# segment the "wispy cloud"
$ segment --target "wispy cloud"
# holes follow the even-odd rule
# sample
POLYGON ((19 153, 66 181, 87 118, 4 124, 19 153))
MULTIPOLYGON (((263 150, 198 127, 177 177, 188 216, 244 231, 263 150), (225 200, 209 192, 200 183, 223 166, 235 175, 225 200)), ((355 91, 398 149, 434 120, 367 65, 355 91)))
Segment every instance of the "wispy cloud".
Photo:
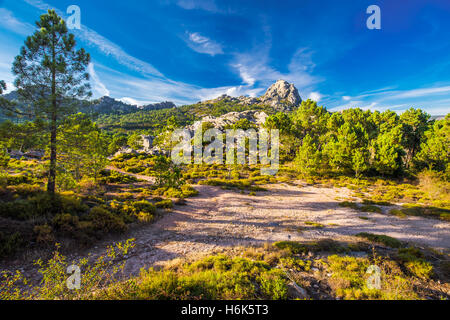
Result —
POLYGON ((124 97, 122 98, 116 99, 124 103, 132 105, 142 106, 146 104, 148 104, 147 103, 143 101, 139 101, 133 98, 128 97, 124 97))
POLYGON ((261 86, 266 87, 277 80, 282 79, 295 84, 296 87, 301 90, 309 88, 323 80, 318 77, 313 75, 312 73, 315 66, 311 58, 312 53, 304 48, 299 49, 292 57, 288 65, 288 72, 283 73, 274 68, 270 65, 269 50, 269 46, 263 49, 259 48, 247 53, 239 53, 235 55, 235 59, 231 66, 236 69, 244 83, 249 86, 254 86, 257 82, 261 86))
POLYGON ((14 16, 12 12, 4 8, 0 8, 0 25, 1 27, 14 32, 21 35, 28 35, 33 32, 34 28, 31 24, 23 22, 18 19, 14 16))
POLYGON ((322 96, 319 92, 311 92, 308 97, 308 99, 310 99, 314 101, 319 102, 321 100, 322 96))
POLYGON ((442 87, 435 87, 416 89, 404 91, 392 96, 392 98, 414 98, 432 95, 450 93, 450 86, 446 86, 442 87))
POLYGON ((218 43, 196 32, 192 33, 187 32, 188 36, 187 43, 190 48, 197 52, 207 54, 214 56, 218 54, 223 54, 223 51, 222 46, 218 43))
POLYGON ((88 72, 90 75, 92 85, 94 92, 94 96, 109 96, 110 92, 106 87, 101 81, 97 75, 94 68, 94 64, 90 63, 88 66, 88 72))
POLYGON ((450 85, 438 86, 432 85, 425 88, 418 88, 406 90, 394 90, 393 87, 388 87, 364 92, 354 96, 342 96, 343 104, 338 104, 329 110, 336 111, 357 107, 365 110, 368 109, 383 111, 388 109, 400 112, 404 111, 411 107, 420 108, 424 108, 429 112, 433 114, 445 114, 449 112, 450 108, 450 85))
POLYGON ((215 1, 213 0, 177 0, 177 5, 187 10, 194 10, 194 9, 207 11, 212 12, 217 12, 218 8, 215 1))
MULTIPOLYGON (((82 25, 80 30, 73 30, 76 35, 80 37, 82 41, 97 48, 106 55, 113 57, 116 61, 130 69, 141 73, 145 75, 159 76, 163 76, 159 71, 150 64, 126 53, 121 47, 84 25, 82 25)), ((45 10, 54 8, 42 1, 38 0, 23 0, 27 3, 41 10, 45 10)), ((55 9, 60 16, 65 16, 65 14, 59 10, 55 9)))

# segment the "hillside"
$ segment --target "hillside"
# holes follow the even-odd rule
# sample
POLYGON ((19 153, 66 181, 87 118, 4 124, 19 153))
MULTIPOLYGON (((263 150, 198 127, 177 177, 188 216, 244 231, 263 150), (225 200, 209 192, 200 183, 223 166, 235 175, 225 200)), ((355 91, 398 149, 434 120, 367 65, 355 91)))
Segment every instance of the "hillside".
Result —
POLYGON ((147 130, 151 132, 156 131, 165 126, 167 119, 174 116, 180 126, 192 125, 194 121, 200 120, 204 117, 219 117, 231 112, 240 112, 252 110, 257 111, 263 111, 267 114, 273 114, 277 112, 290 112, 300 105, 302 101, 298 92, 294 85, 283 80, 279 80, 267 89, 266 93, 259 97, 232 97, 227 95, 223 95, 215 99, 202 101, 195 104, 182 106, 177 108, 152 110, 146 109, 136 112, 124 114, 114 113, 101 113, 96 120, 101 127, 108 130, 112 130, 121 129, 126 131, 135 130, 147 130))

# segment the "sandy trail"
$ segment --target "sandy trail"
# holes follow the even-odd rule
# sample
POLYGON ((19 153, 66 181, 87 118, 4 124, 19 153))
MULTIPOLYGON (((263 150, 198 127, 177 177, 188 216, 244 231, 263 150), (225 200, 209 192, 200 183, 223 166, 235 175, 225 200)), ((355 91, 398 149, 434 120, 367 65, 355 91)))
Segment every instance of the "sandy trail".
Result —
POLYGON ((186 205, 176 207, 153 224, 128 233, 127 238, 136 238, 136 247, 128 258, 125 270, 127 274, 137 274, 141 268, 163 265, 167 261, 177 258, 198 256, 240 245, 262 244, 266 242, 285 240, 304 241, 324 238, 341 239, 362 232, 368 232, 388 235, 402 240, 446 250, 450 249, 450 223, 421 217, 410 217, 402 219, 384 214, 358 212, 354 209, 339 207, 337 197, 348 197, 352 191, 345 189, 292 186, 285 184, 267 185, 268 192, 260 192, 256 197, 211 186, 195 186, 199 193, 198 197, 187 199, 186 205), (324 228, 316 228, 304 224, 308 221, 322 224, 324 228), (370 218, 364 221, 361 216, 370 218))

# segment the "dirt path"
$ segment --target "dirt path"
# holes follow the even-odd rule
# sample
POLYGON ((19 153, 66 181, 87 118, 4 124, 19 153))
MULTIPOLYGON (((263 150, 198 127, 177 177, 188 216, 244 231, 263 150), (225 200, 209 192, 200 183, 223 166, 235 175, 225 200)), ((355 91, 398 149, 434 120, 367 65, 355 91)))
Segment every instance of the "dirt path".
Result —
POLYGON ((135 177, 140 180, 148 181, 149 182, 154 183, 156 178, 143 175, 136 174, 130 173, 112 166, 107 166, 106 169, 109 170, 116 171, 122 174, 135 177))
POLYGON ((341 239, 362 232, 368 232, 392 236, 402 240, 446 250, 450 249, 450 223, 419 217, 411 217, 403 219, 383 214, 358 212, 352 209, 340 207, 335 197, 348 197, 351 192, 346 189, 319 188, 310 186, 303 187, 283 184, 265 186, 269 190, 252 196, 210 186, 196 186, 199 192, 198 197, 187 199, 187 205, 175 207, 172 212, 168 212, 159 220, 153 224, 129 233, 126 238, 136 238, 136 246, 127 261, 126 274, 137 274, 140 268, 162 265, 166 262, 175 258, 202 256, 214 251, 218 251, 240 245, 247 245, 284 240, 304 241, 325 238, 341 239), (304 223, 313 222, 320 223, 323 227, 317 228, 304 223), (361 216, 366 217, 370 220, 362 220, 361 216))

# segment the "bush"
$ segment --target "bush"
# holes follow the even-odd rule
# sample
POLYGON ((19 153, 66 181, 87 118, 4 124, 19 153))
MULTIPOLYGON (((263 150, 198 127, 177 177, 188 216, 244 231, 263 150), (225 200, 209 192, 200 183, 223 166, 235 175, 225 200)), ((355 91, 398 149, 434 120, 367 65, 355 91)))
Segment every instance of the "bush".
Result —
POLYGON ((173 208, 173 203, 171 199, 166 199, 164 200, 163 200, 159 202, 155 203, 155 206, 158 208, 163 208, 168 209, 173 208))
POLYGON ((384 235, 373 234, 364 232, 356 235, 358 237, 364 238, 370 241, 380 243, 389 247, 396 248, 398 248, 402 246, 402 242, 394 238, 384 235))
POLYGON ((355 202, 344 201, 344 202, 339 203, 339 206, 344 207, 355 209, 357 210, 359 208, 357 203, 355 202))
POLYGON ((282 271, 277 269, 271 269, 269 265, 262 261, 254 261, 243 258, 232 258, 222 255, 208 257, 192 263, 183 265, 177 273, 170 270, 156 271, 152 269, 142 272, 138 279, 133 279, 123 283, 119 283, 110 287, 99 293, 100 297, 110 299, 143 299, 147 300, 162 299, 192 300, 205 299, 209 300, 216 299, 287 299, 288 288, 286 279, 282 271))
POLYGON ((138 180, 136 177, 128 175, 123 174, 116 171, 109 171, 106 170, 101 173, 101 176, 98 181, 104 184, 108 183, 117 184, 127 184, 137 182, 138 180))
POLYGON ((367 280, 368 276, 367 271, 372 262, 366 258, 359 258, 346 256, 342 257, 337 255, 328 256, 328 267, 332 274, 329 281, 331 287, 338 297, 346 299, 385 299, 389 300, 394 299, 418 299, 417 295, 414 291, 411 282, 402 272, 398 265, 391 261, 381 261, 377 264, 381 270, 382 281, 382 285, 380 289, 369 289, 367 286, 367 280))
POLYGON ((36 234, 36 240, 38 243, 49 244, 53 243, 55 240, 53 234, 53 232, 52 227, 47 224, 43 225, 39 225, 34 227, 34 231, 36 234))
POLYGON ((364 212, 383 213, 381 212, 383 212, 381 208, 377 206, 373 205, 364 205, 362 206, 361 206, 360 210, 364 212))
POLYGON ((76 235, 79 228, 79 220, 78 216, 74 216, 70 214, 66 213, 62 214, 59 214, 54 217, 52 221, 52 224, 55 229, 63 235, 72 236, 76 235))
POLYGON ((10 234, 6 234, 2 232, 0 232, 0 258, 3 258, 11 255, 15 253, 23 244, 22 236, 18 232, 10 234))
POLYGON ((118 233, 126 231, 127 227, 123 220, 109 211, 103 207, 99 206, 91 209, 87 217, 88 221, 91 221, 95 230, 100 231, 105 233, 114 232, 118 232, 118 233))
POLYGON ((53 197, 45 192, 41 192, 26 199, 20 199, 9 202, 0 202, 0 214, 5 217, 20 220, 26 220, 39 217, 51 217, 60 213, 67 213, 75 215, 82 214, 88 209, 79 199, 72 197, 57 195, 53 197))
POLYGON ((134 207, 135 211, 134 213, 139 221, 144 222, 149 222, 153 220, 155 212, 156 212, 156 208, 154 205, 147 201, 144 200, 142 201, 135 202, 131 205, 134 207))
POLYGON ((28 176, 23 174, 19 174, 17 175, 7 175, 6 180, 7 185, 13 185, 28 184, 32 184, 32 178, 31 178, 28 176))
POLYGON ((424 260, 424 255, 419 249, 411 247, 407 248, 402 248, 398 250, 398 255, 399 259, 404 265, 409 272, 419 278, 428 279, 434 274, 433 267, 430 263, 424 260))
POLYGON ((396 209, 391 209, 388 213, 392 215, 396 216, 400 218, 405 218, 406 216, 406 215, 402 210, 396 209))
POLYGON ((183 192, 183 197, 192 197, 198 195, 198 190, 189 185, 182 185, 181 188, 182 194, 183 192))

